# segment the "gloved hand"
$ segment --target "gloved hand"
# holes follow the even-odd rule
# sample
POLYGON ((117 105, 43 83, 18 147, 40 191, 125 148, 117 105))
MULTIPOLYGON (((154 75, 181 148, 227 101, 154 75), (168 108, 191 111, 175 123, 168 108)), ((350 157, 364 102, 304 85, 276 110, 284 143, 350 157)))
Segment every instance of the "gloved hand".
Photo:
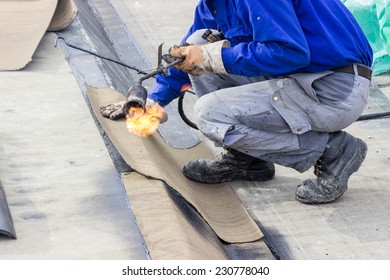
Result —
POLYGON ((112 104, 109 104, 105 106, 101 106, 100 109, 100 111, 103 117, 108 118, 112 120, 115 120, 120 119, 125 117, 125 114, 123 109, 125 102, 126 101, 120 101, 120 102, 112 104))
POLYGON ((175 46, 170 49, 169 53, 171 56, 185 59, 182 63, 178 64, 174 67, 195 76, 198 76, 207 72, 219 73, 223 74, 227 74, 223 64, 222 57, 222 48, 230 47, 230 43, 226 40, 223 40, 203 45, 175 46))

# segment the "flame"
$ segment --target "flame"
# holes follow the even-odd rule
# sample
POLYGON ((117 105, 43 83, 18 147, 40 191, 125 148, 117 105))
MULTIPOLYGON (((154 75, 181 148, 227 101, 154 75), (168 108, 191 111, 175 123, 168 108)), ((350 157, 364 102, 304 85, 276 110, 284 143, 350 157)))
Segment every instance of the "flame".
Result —
POLYGON ((156 131, 163 117, 164 111, 162 107, 156 104, 152 106, 146 106, 145 111, 141 108, 136 108, 134 107, 130 108, 129 113, 126 117, 126 126, 129 132, 137 135, 143 137, 147 137, 156 131))
POLYGON ((184 92, 188 90, 192 87, 191 84, 185 84, 181 87, 180 92, 184 92))

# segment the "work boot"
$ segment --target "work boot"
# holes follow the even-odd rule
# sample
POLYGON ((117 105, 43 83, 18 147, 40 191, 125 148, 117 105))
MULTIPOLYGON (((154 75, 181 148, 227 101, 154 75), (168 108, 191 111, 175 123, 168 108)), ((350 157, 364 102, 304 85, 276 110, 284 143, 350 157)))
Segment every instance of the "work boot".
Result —
POLYGON ((183 173, 187 178, 200 183, 204 183, 213 184, 238 180, 260 181, 264 181, 272 179, 275 173, 275 168, 273 163, 267 162, 232 149, 230 149, 225 153, 224 153, 215 160, 201 159, 192 160, 183 167, 183 173))
POLYGON ((340 132, 331 133, 324 153, 315 164, 314 174, 318 177, 315 179, 311 179, 305 180, 302 184, 298 185, 296 193, 296 199, 301 202, 307 204, 318 204, 331 202, 342 196, 347 189, 348 180, 351 175, 358 170, 365 158, 367 151, 367 146, 365 142, 345 132, 339 131, 340 132))

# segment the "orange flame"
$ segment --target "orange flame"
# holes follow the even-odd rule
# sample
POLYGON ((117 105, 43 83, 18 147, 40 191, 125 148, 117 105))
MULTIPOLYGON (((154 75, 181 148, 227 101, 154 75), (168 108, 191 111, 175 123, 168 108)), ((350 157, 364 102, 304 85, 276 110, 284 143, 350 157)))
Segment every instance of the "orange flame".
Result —
POLYGON ((181 87, 180 92, 184 92, 188 90, 192 87, 191 84, 185 84, 181 87))
POLYGON ((126 117, 126 126, 129 132, 137 135, 143 137, 147 137, 156 131, 163 117, 164 111, 162 107, 157 104, 153 106, 146 106, 145 111, 141 108, 136 108, 134 107, 130 108, 129 113, 126 117))

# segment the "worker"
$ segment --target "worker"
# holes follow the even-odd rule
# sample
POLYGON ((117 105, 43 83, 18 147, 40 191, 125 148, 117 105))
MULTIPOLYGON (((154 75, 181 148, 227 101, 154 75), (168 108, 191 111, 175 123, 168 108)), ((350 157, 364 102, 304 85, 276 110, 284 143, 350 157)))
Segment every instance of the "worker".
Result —
POLYGON ((164 107, 180 95, 183 85, 190 84, 199 97, 194 108, 195 122, 204 136, 225 148, 226 152, 214 159, 193 159, 182 168, 186 177, 196 182, 212 184, 236 180, 266 181, 274 177, 276 164, 292 168, 302 173, 314 166, 315 177, 304 181, 296 187, 296 199, 302 203, 313 204, 329 203, 341 197, 347 189, 349 177, 363 164, 367 150, 366 143, 343 130, 353 123, 361 114, 366 105, 371 78, 372 50, 364 34, 352 15, 340 0, 283 0, 271 1, 249 0, 232 1, 214 0, 201 0, 196 7, 193 24, 179 46, 173 46, 170 50, 170 55, 185 60, 169 71, 168 76, 159 75, 154 89, 148 97, 164 107), (207 44, 187 43, 208 29, 220 31, 207 44))

